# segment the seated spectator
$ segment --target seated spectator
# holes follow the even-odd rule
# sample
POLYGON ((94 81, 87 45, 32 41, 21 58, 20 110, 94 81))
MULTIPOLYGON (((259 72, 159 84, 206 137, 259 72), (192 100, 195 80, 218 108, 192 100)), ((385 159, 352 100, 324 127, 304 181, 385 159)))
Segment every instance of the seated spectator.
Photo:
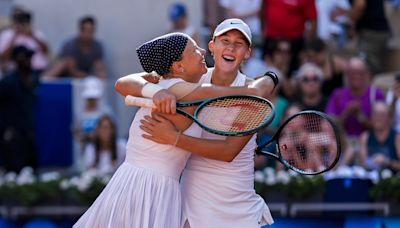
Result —
POLYGON ((364 167, 370 169, 378 169, 389 168, 395 171, 400 171, 400 134, 393 129, 391 124, 390 111, 389 107, 383 102, 376 102, 373 107, 371 120, 372 124, 372 129, 363 133, 360 139, 360 152, 361 162, 364 167))
POLYGON ((87 143, 92 141, 95 128, 100 117, 106 114, 110 115, 111 113, 109 107, 101 102, 101 99, 103 95, 104 86, 102 81, 96 77, 92 76, 85 78, 82 82, 83 90, 81 95, 84 100, 84 106, 82 111, 77 114, 79 115, 75 118, 76 120, 76 135, 78 139, 82 144, 83 148, 86 143, 87 143))
POLYGON ((38 30, 33 28, 32 21, 32 14, 19 8, 14 8, 12 15, 12 24, 10 28, 3 30, 0 34, 0 58, 4 63, 2 71, 6 74, 7 72, 11 72, 16 67, 16 63, 12 61, 12 50, 17 46, 24 46, 28 48, 34 52, 31 61, 32 61, 31 65, 33 70, 41 72, 48 66, 48 55, 49 51, 47 43, 45 36, 42 32, 38 30))
POLYGON ((299 68, 300 62, 300 56, 304 48, 304 41, 312 39, 316 37, 317 19, 317 15, 315 1, 310 0, 302 1, 288 1, 264 0, 261 9, 261 16, 264 40, 264 54, 271 41, 283 38, 289 40, 290 43, 291 61, 289 69, 289 76, 291 76, 293 72, 299 68))
POLYGON ((291 52, 291 45, 289 41, 284 39, 278 39, 276 40, 272 40, 268 46, 266 46, 267 52, 264 57, 264 60, 268 67, 268 70, 276 72, 282 75, 280 82, 281 86, 280 94, 286 98, 291 98, 294 94, 294 88, 293 83, 290 77, 291 76, 289 70, 292 57, 291 52))
POLYGON ((34 115, 36 104, 36 89, 39 83, 39 76, 36 72, 32 70, 31 61, 34 52, 24 46, 17 46, 12 49, 11 56, 12 60, 16 63, 16 69, 0 80, 0 152, 6 171, 10 171, 19 172, 24 166, 30 166, 35 169, 37 166, 37 149, 35 143, 35 132, 34 115))
POLYGON ((200 39, 198 33, 192 25, 188 24, 188 19, 187 10, 185 5, 181 3, 173 3, 169 8, 169 17, 172 24, 172 27, 171 32, 179 32, 184 33, 190 36, 191 37, 199 44, 200 39))
POLYGON ((393 115, 394 127, 396 131, 400 133, 400 98, 399 100, 400 94, 400 74, 399 74, 395 76, 395 79, 393 84, 393 88, 389 89, 389 90, 386 97, 386 103, 390 106, 392 115, 393 115))
POLYGON ((313 39, 306 43, 305 52, 305 62, 309 62, 315 64, 322 70, 324 78, 322 88, 323 93, 327 98, 331 95, 334 89, 344 86, 344 73, 346 65, 345 60, 335 55, 327 50, 327 47, 323 40, 319 39, 313 39))
POLYGON ((350 59, 346 68, 346 72, 345 76, 347 80, 347 85, 334 91, 328 102, 326 112, 331 115, 335 116, 344 127, 347 135, 351 137, 359 137, 362 132, 371 127, 370 118, 373 103, 384 99, 383 91, 371 85, 370 80, 370 74, 365 62, 360 58, 354 57, 350 59))
POLYGON ((110 116, 104 115, 97 121, 97 125, 93 137, 93 141, 85 146, 83 158, 84 160, 85 170, 89 169, 94 168, 103 173, 114 172, 123 161, 125 157, 125 144, 124 140, 118 139, 117 134, 116 126, 110 116))
POLYGON ((78 36, 69 40, 63 45, 62 50, 53 66, 48 69, 44 74, 44 79, 50 79, 65 76, 75 78, 84 78, 90 75, 94 75, 102 79, 107 79, 107 74, 104 62, 103 49, 102 44, 93 36, 95 35, 96 23, 94 17, 86 16, 79 20, 79 32, 78 36))
POLYGON ((314 64, 310 63, 306 63, 301 66, 295 78, 297 83, 298 89, 298 95, 296 100, 302 107, 303 105, 304 110, 311 110, 324 111, 327 103, 327 99, 322 93, 322 88, 323 74, 320 68, 314 64))

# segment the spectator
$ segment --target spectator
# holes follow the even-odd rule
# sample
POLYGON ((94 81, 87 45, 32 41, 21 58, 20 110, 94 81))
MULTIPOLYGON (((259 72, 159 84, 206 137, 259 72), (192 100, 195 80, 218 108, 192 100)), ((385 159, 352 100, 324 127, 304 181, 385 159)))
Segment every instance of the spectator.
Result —
POLYGON ((362 165, 369 169, 378 169, 389 168, 395 171, 400 171, 400 134, 395 131, 391 126, 390 109, 384 102, 378 102, 374 104, 371 117, 372 121, 372 129, 363 133, 360 140, 360 153, 362 165))
POLYGON ((344 72, 346 64, 345 60, 329 51, 326 44, 323 40, 317 38, 310 41, 306 43, 305 52, 305 62, 310 62, 316 64, 322 71, 324 77, 322 87, 323 94, 328 97, 331 95, 334 89, 344 86, 344 72))
POLYGON ((102 45, 95 37, 96 22, 94 18, 89 16, 86 16, 79 20, 79 33, 77 37, 71 39, 64 44, 61 52, 53 66, 48 69, 43 76, 47 79, 63 76, 68 76, 74 78, 84 78, 90 75, 94 75, 102 79, 107 79, 107 74, 104 62, 103 49, 102 45))
POLYGON ((265 56, 264 55, 264 60, 269 68, 268 70, 275 71, 282 75, 281 79, 281 89, 280 94, 287 98, 291 98, 293 95, 293 84, 289 77, 290 71, 289 73, 290 64, 292 57, 290 54, 291 52, 291 45, 288 40, 280 39, 276 39, 278 40, 271 41, 269 46, 267 48, 267 52, 265 56))
POLYGON ((270 43, 267 48, 263 60, 260 60, 254 57, 253 57, 247 61, 243 68, 243 72, 250 77, 254 78, 263 74, 268 71, 272 71, 280 76, 280 83, 281 87, 280 94, 287 98, 293 96, 293 86, 288 76, 289 66, 291 58, 290 53, 290 43, 286 40, 282 39, 278 39, 271 42, 270 43))
POLYGON ((334 91, 328 102, 326 110, 327 113, 336 117, 345 130, 347 137, 351 138, 350 144, 355 147, 355 150, 358 151, 358 142, 360 134, 371 127, 370 117, 371 115, 372 106, 376 101, 383 100, 384 96, 381 90, 371 85, 370 80, 370 74, 365 62, 360 58, 354 57, 349 60, 345 73, 347 81, 347 85, 342 88, 339 88, 334 91))
POLYGON ((34 113, 36 102, 36 95, 35 90, 39 81, 39 74, 32 70, 31 61, 34 52, 24 46, 17 46, 12 49, 11 56, 12 60, 16 62, 16 69, 4 77, 0 82, 0 154, 3 158, 6 171, 13 171, 18 172, 25 166, 37 167, 37 155, 35 141, 35 136, 34 113))
POLYGON ((109 107, 101 102, 104 90, 102 81, 96 77, 93 76, 83 79, 82 84, 83 86, 82 97, 84 100, 84 106, 82 111, 77 114, 79 115, 75 118, 76 120, 76 135, 78 139, 82 144, 82 148, 89 142, 93 141, 93 135, 98 121, 100 117, 106 114, 110 115, 111 113, 109 107))
POLYGON ((11 54, 12 56, 12 50, 17 46, 24 46, 35 52, 31 59, 32 63, 31 65, 33 70, 38 71, 40 74, 48 65, 48 55, 49 51, 47 43, 45 36, 42 32, 38 30, 33 28, 32 23, 32 15, 30 12, 24 11, 20 8, 15 8, 12 13, 12 24, 10 28, 6 29, 0 33, 0 59, 6 64, 2 67, 2 71, 6 73, 11 71, 16 68, 16 63, 12 61, 11 54))
POLYGON ((329 44, 337 43, 339 47, 343 47, 344 45, 346 33, 346 29, 348 22, 347 14, 349 13, 350 8, 350 4, 348 0, 317 0, 316 3, 318 15, 318 25, 317 27, 318 37, 323 40, 329 44))
POLYGON ((395 82, 394 80, 393 88, 388 91, 386 98, 386 103, 390 106, 391 110, 391 114, 393 115, 394 119, 393 118, 394 123, 394 127, 397 132, 400 133, 400 98, 399 100, 400 94, 400 74, 399 74, 395 76, 395 82))
POLYGON ((117 134, 116 126, 111 117, 107 115, 103 115, 97 122, 97 125, 93 137, 93 141, 85 146, 84 153, 84 157, 85 169, 95 168, 96 169, 103 173, 114 172, 123 161, 125 157, 125 144, 124 140, 118 139, 117 134))
POLYGON ((389 25, 384 12, 384 4, 385 0, 353 0, 350 15, 358 35, 358 50, 366 55, 366 61, 373 74, 384 72, 385 55, 388 40, 389 42, 390 32, 389 25))
POLYGON ((303 105, 304 110, 311 110, 324 111, 327 103, 327 99, 322 93, 322 88, 323 74, 320 68, 314 64, 310 63, 306 63, 301 66, 296 76, 296 79, 298 87, 299 96, 297 96, 297 101, 302 107, 303 105))
POLYGON ((260 20, 259 15, 261 8, 262 0, 219 0, 220 5, 225 9, 227 18, 238 18, 243 20, 250 28, 252 33, 253 41, 252 43, 255 45, 261 44, 261 24, 260 20))
POLYGON ((291 44, 291 53, 292 57, 289 72, 290 74, 299 67, 299 55, 303 48, 304 44, 304 38, 308 40, 316 37, 317 15, 315 4, 315 0, 300 0, 286 1, 264 0, 262 9, 261 11, 262 15, 264 43, 264 53, 270 42, 275 39, 282 38, 288 39, 291 44), (306 29, 306 24, 308 25, 306 29))
POLYGON ((169 17, 172 24, 172 28, 171 32, 179 32, 184 33, 188 35, 193 38, 196 42, 197 43, 199 43, 199 35, 194 26, 188 24, 188 19, 187 10, 185 5, 181 3, 173 3, 169 8, 169 17))
MULTIPOLYGON (((219 23, 223 21, 226 17, 226 13, 224 8, 219 4, 219 0, 203 0, 203 22, 205 27, 202 29, 204 29, 202 33, 203 39, 207 41, 212 40, 212 34, 215 29, 219 23)), ((205 59, 208 67, 214 66, 214 60, 209 50, 206 50, 206 52, 205 59)))

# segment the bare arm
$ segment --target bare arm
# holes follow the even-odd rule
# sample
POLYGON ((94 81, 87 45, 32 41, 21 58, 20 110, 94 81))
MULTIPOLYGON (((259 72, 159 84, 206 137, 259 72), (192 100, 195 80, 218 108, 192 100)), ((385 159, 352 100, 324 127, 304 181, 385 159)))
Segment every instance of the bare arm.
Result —
MULTIPOLYGON (((206 84, 200 86, 194 83, 184 82, 178 83, 167 90, 161 90, 153 96, 153 101, 157 107, 157 111, 164 113, 171 114, 175 113, 175 108, 176 98, 183 100, 199 100, 212 97, 236 94, 248 94, 255 95, 267 98, 271 95, 274 88, 274 83, 272 79, 268 77, 263 77, 253 81, 242 87, 225 87, 206 84)), ((149 82, 155 83, 154 77, 156 76, 146 73, 135 73, 123 77, 117 80, 115 84, 115 90, 123 96, 131 95, 134 96, 142 96, 142 90, 145 84, 149 82)))
POLYGON ((69 74, 74 77, 79 78, 83 78, 87 76, 89 74, 86 72, 84 72, 80 70, 76 67, 76 63, 75 60, 70 57, 66 57, 68 58, 65 58, 66 63, 66 67, 68 71, 69 74))
POLYGON ((159 115, 153 115, 153 118, 146 116, 144 120, 141 121, 141 129, 150 134, 151 135, 143 135, 144 138, 154 141, 158 143, 174 145, 178 147, 189 151, 203 157, 211 159, 229 162, 233 160, 239 153, 247 143, 252 136, 253 135, 238 137, 228 137, 224 140, 201 139, 181 134, 172 123, 165 118, 159 115))
POLYGON ((125 76, 120 78, 116 81, 115 86, 114 86, 116 91, 123 96, 131 95, 134 96, 140 97, 142 96, 141 91, 144 85, 148 82, 145 78, 145 76, 151 75, 150 73, 142 72, 140 73, 136 73, 128 75, 125 76))
MULTIPOLYGON (((268 77, 263 77, 253 81, 248 81, 247 85, 238 87, 231 87, 219 86, 208 84, 203 84, 199 86, 189 94, 181 98, 184 100, 192 100, 209 98, 219 96, 231 95, 236 94, 246 94, 269 98, 274 87, 272 79, 268 77)), ((175 86, 188 86, 190 84, 186 83, 180 83, 175 86)))
POLYGON ((356 24, 362 16, 366 7, 366 0, 354 0, 352 4, 352 6, 350 10, 350 19, 352 20, 353 24, 356 24))
MULTIPOLYGON (((184 97, 185 100, 196 99, 203 99, 211 97, 227 95, 234 94, 250 94, 265 97, 269 97, 274 87, 273 81, 268 77, 263 77, 254 81, 243 87, 226 87, 211 85, 207 85, 197 86, 193 83, 185 82, 179 83, 171 87, 170 92, 176 95, 180 95, 176 93, 178 93, 181 87, 196 87, 191 93, 184 97)), ((124 96, 130 95, 135 96, 142 96, 141 92, 144 86, 148 81, 142 77, 151 75, 147 73, 135 73, 123 77, 117 80, 115 84, 115 90, 119 93, 124 96)))

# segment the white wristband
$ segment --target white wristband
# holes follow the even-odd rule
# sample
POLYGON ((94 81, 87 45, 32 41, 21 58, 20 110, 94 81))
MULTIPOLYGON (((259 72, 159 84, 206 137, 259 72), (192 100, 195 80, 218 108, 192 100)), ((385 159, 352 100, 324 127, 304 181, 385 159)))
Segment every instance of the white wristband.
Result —
POLYGON ((143 87, 141 93, 143 97, 151 98, 159 91, 164 89, 164 88, 156 84, 150 83, 146 83, 143 87))

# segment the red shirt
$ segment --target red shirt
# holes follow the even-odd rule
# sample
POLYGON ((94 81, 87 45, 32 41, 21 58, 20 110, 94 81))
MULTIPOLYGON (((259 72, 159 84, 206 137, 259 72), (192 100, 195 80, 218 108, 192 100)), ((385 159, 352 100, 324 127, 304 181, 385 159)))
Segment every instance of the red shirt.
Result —
POLYGON ((315 4, 315 0, 264 0, 264 26, 263 30, 264 32, 264 36, 274 38, 290 38, 288 39, 298 38, 303 36, 305 26, 305 22, 309 20, 316 20, 317 14, 315 4))

